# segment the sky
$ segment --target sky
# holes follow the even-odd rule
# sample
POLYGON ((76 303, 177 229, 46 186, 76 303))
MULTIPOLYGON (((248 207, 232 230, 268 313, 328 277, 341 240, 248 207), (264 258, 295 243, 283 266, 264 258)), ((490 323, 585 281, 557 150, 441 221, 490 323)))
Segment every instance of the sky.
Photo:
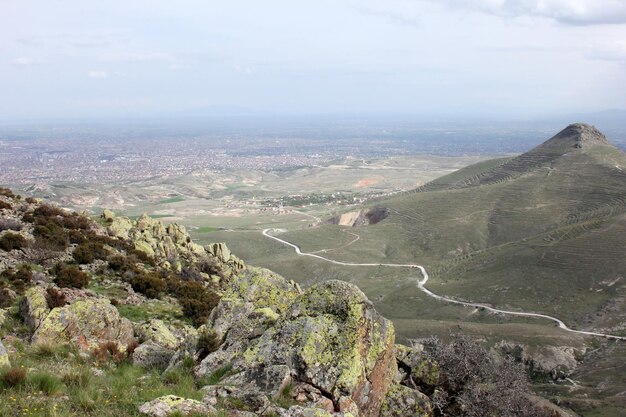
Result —
POLYGON ((226 1, 198 0, 0 0, 0 119, 136 117, 251 111, 272 114, 377 114, 537 116, 626 107, 626 0, 230 0, 226 1))

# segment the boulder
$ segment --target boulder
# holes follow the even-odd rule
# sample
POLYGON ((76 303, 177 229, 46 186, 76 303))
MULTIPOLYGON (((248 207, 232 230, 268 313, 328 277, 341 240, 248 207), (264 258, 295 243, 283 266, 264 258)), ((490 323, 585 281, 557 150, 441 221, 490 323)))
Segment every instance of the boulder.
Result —
POLYGON ((335 413, 324 410, 319 408, 314 407, 292 406, 287 409, 275 408, 274 410, 279 417, 357 417, 357 415, 352 414, 348 412, 339 412, 335 413))
POLYGON ((1 340, 0 341, 0 368, 6 367, 10 367, 10 362, 9 358, 8 353, 1 340))
POLYGON ((132 221, 125 217, 114 217, 107 227, 107 231, 110 236, 126 239, 129 237, 129 233, 133 226, 132 221))
POLYGON ((50 312, 46 299, 46 289, 39 286, 34 286, 26 290, 20 305, 20 313, 26 325, 32 330, 37 330, 50 312))
POLYGON ((196 400, 188 399, 172 395, 167 395, 156 399, 144 404, 139 407, 139 412, 154 417, 166 417, 172 414, 177 413, 184 416, 195 413, 200 414, 207 414, 216 412, 215 408, 196 400))
POLYGON ((104 209, 101 217, 106 221, 109 222, 113 222, 113 221, 115 218, 115 213, 110 210, 106 209, 104 209))
POLYGON ((341 397, 348 397, 356 404, 361 415, 368 417, 378 416, 382 402, 396 372, 396 363, 394 353, 394 329, 392 323, 376 312, 372 304, 356 286, 342 281, 331 280, 313 286, 296 299, 275 325, 264 332, 257 342, 248 347, 243 356, 247 368, 287 365, 291 369, 295 379, 313 386, 321 391, 337 406, 341 397))
POLYGON ((139 324, 135 326, 135 333, 141 341, 145 342, 149 341, 155 344, 171 350, 176 350, 180 346, 180 342, 162 320, 152 319, 147 322, 139 324))
POLYGON ((248 268, 242 273, 232 278, 218 305, 212 312, 207 326, 203 331, 211 331, 222 344, 220 349, 212 353, 205 358, 195 371, 198 376, 209 375, 215 370, 227 364, 231 364, 241 358, 241 354, 248 346, 251 340, 259 337, 271 326, 275 323, 279 316, 284 313, 294 300, 301 295, 301 290, 297 285, 268 270, 260 268, 248 268))
POLYGON ((149 341, 142 344, 135 349, 132 356, 133 364, 146 368, 154 368, 163 369, 167 368, 176 351, 167 348, 150 341, 149 341))
POLYGON ((392 384, 389 389, 381 407, 380 417, 412 417, 416 416, 425 417, 430 417, 434 416, 432 404, 426 395, 414 389, 402 385, 392 384))
POLYGON ((121 349, 125 349, 127 345, 134 341, 132 324, 128 319, 120 317, 116 308, 106 299, 88 299, 77 301, 73 304, 58 308, 54 308, 42 322, 35 332, 32 339, 33 344, 70 342, 77 344, 83 349, 91 349, 105 342, 117 342, 121 349))

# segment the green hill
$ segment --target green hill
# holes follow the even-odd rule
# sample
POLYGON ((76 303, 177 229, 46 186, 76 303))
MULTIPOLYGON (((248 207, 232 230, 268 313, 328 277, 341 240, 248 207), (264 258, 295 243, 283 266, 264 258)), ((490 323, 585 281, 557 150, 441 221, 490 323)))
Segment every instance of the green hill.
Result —
MULTIPOLYGON (((376 206, 388 208, 389 218, 377 224, 355 229, 361 239, 334 256, 347 260, 368 258, 402 262, 419 262, 431 272, 430 288, 441 293, 500 306, 553 313, 579 328, 598 328, 623 334, 625 304, 623 298, 626 281, 622 276, 626 268, 626 174, 622 170, 626 165, 626 154, 617 149, 597 129, 584 124, 572 124, 544 143, 517 157, 481 162, 431 182, 409 193, 376 202, 376 206)), ((297 243, 305 243, 307 232, 290 235, 297 243)), ((397 288, 397 295, 407 292, 405 288, 397 288)), ((386 297, 395 303, 396 297, 386 297)))

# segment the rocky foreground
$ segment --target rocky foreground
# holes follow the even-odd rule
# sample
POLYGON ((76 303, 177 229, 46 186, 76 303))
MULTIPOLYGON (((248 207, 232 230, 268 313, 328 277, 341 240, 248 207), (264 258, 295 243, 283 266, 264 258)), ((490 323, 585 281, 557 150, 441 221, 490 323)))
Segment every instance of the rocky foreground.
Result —
POLYGON ((133 221, 106 210, 98 221, 0 190, 0 415, 68 416, 73 415, 115 416, 126 415, 175 416, 225 415, 234 416, 362 416, 549 416, 568 415, 556 407, 529 394, 523 370, 510 359, 493 356, 469 340, 460 338, 448 345, 433 339, 409 347, 396 344, 393 324, 379 314, 364 294, 353 284, 329 280, 302 291, 298 285, 266 269, 247 266, 222 244, 202 246, 194 243, 181 225, 163 223, 145 216, 133 221))

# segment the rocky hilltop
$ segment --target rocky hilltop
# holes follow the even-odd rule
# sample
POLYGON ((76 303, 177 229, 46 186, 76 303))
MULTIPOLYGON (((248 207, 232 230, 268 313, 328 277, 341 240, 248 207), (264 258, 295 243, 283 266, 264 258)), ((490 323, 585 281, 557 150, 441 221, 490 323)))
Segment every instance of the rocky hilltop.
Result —
POLYGON ((0 193, 0 415, 68 416, 73 415, 113 416, 128 415, 171 416, 225 415, 242 417, 263 416, 349 417, 404 416, 550 416, 567 414, 528 393, 522 369, 511 360, 493 356, 472 341, 460 338, 448 345, 434 339, 408 346, 396 344, 393 324, 379 314, 365 295, 354 285, 340 281, 324 281, 305 290, 271 271, 246 265, 221 243, 202 246, 193 242, 181 224, 166 225, 145 215, 134 221, 106 210, 97 220, 31 199, 24 199, 3 188, 0 193))

